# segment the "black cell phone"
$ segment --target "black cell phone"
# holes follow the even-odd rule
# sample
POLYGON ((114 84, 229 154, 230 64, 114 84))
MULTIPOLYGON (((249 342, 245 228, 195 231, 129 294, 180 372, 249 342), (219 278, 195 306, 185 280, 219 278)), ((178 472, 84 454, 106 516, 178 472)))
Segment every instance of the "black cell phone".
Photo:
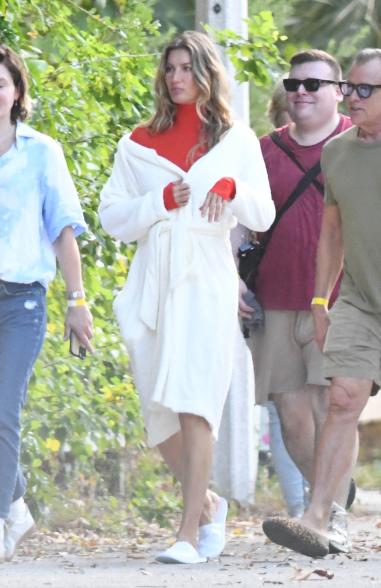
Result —
POLYGON ((80 344, 78 338, 73 330, 71 330, 70 333, 70 342, 69 349, 71 354, 83 360, 86 356, 86 348, 80 344))

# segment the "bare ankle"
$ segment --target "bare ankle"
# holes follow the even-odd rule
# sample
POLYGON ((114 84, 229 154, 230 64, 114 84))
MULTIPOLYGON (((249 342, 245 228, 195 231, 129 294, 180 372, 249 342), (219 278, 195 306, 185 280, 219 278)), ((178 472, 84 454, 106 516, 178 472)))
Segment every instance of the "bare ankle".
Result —
POLYGON ((322 509, 314 510, 308 509, 305 513, 301 519, 301 522, 312 528, 321 532, 326 532, 327 530, 329 517, 325 513, 322 509))
POLYGON ((214 491, 208 490, 205 498, 204 507, 200 519, 200 526, 211 523, 213 516, 217 510, 220 498, 214 491))
POLYGON ((191 533, 186 531, 182 531, 180 530, 176 537, 177 541, 181 541, 189 543, 194 547, 196 548, 197 542, 197 538, 195 533, 191 533))

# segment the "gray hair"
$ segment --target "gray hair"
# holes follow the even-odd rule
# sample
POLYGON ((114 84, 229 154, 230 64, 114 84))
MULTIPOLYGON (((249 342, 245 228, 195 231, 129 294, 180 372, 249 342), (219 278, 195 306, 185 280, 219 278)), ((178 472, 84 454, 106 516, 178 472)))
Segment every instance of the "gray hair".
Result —
POLYGON ((354 58, 351 67, 364 64, 374 59, 378 59, 381 63, 381 48, 365 48, 358 52, 354 58))

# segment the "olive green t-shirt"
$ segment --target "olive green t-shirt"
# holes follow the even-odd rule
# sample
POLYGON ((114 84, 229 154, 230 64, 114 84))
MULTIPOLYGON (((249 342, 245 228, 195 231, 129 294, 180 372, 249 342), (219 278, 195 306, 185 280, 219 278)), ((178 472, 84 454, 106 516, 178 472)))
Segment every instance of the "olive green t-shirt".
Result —
POLYGON ((321 162, 325 180, 325 201, 327 205, 335 205, 339 207, 342 223, 344 254, 344 276, 340 291, 340 297, 349 303, 367 312, 377 313, 381 312, 381 140, 373 143, 365 143, 357 137, 358 127, 352 127, 329 141, 324 147, 321 162))

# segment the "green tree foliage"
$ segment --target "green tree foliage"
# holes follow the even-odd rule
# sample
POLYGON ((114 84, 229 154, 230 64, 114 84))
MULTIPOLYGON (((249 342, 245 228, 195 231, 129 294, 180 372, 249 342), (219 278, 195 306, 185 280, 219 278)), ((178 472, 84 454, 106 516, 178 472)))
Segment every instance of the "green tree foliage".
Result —
POLYGON ((293 14, 288 23, 287 30, 290 37, 307 42, 309 46, 327 50, 336 56, 345 68, 356 52, 365 47, 381 47, 381 2, 373 0, 294 0, 293 14))
POLYGON ((379 47, 381 43, 381 3, 377 0, 287 0, 248 0, 250 15, 265 10, 271 11, 278 27, 288 36, 288 41, 284 46, 282 53, 287 59, 297 50, 307 46, 330 50, 337 56, 352 57, 357 50, 366 47, 379 47))
POLYGON ((173 29, 180 31, 192 29, 194 28, 195 13, 195 2, 191 0, 156 0, 154 10, 154 14, 161 24, 163 31, 167 31, 173 29))
POLYGON ((228 29, 220 30, 215 30, 208 26, 206 27, 213 35, 217 43, 225 47, 230 58, 235 68, 236 74, 236 79, 241 82, 252 80, 256 85, 263 86, 268 85, 279 68, 282 61, 278 46, 279 41, 283 41, 287 38, 280 34, 274 22, 272 13, 269 11, 262 11, 245 20, 248 31, 247 39, 236 33, 228 29))
POLYGON ((31 78, 31 92, 34 107, 31 124, 36 128, 58 139, 62 145, 77 187, 90 231, 80 239, 86 291, 95 319, 95 355, 82 362, 69 356, 67 342, 62 342, 65 301, 63 281, 58 278, 51 286, 48 297, 49 320, 45 345, 31 382, 24 423, 23 459, 30 477, 29 492, 41 506, 52 493, 57 477, 65 482, 63 463, 70 456, 70 477, 94 473, 96 457, 111 451, 122 452, 126 446, 142 444, 143 432, 136 395, 128 370, 128 361, 113 317, 112 300, 124 282, 132 252, 132 247, 121 248, 105 235, 98 224, 97 211, 100 190, 109 174, 117 141, 126 131, 147 115, 151 99, 150 88, 156 57, 152 44, 157 34, 157 24, 153 22, 150 2, 119 0, 112 5, 120 10, 118 21, 112 18, 73 0, 11 0, 0 2, 0 40, 12 46, 24 56, 31 78))
POLYGON ((251 11, 251 16, 246 20, 248 33, 246 38, 229 29, 217 30, 206 27, 217 42, 224 47, 235 68, 237 81, 250 83, 250 113, 251 123, 259 135, 268 131, 270 127, 265 113, 271 87, 276 79, 278 79, 286 65, 281 52, 287 37, 281 34, 276 23, 272 12, 268 10, 262 10, 257 13, 251 11))

